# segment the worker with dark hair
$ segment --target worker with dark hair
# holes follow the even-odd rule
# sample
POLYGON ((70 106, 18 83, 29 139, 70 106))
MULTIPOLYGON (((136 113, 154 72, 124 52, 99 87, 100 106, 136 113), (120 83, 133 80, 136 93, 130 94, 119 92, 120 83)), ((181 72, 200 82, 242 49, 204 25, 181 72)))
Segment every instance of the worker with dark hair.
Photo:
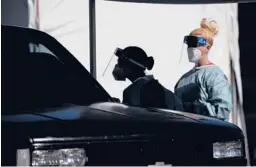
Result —
POLYGON ((115 54, 118 58, 117 63, 114 68, 112 73, 116 81, 124 81, 128 79, 133 83, 125 89, 123 93, 123 103, 130 105, 137 106, 148 107, 163 108, 175 110, 183 110, 182 104, 180 99, 172 92, 164 87, 151 75, 146 75, 145 73, 146 69, 151 70, 154 65, 154 61, 153 57, 148 57, 144 50, 138 47, 134 46, 130 46, 123 49, 117 48, 115 54))

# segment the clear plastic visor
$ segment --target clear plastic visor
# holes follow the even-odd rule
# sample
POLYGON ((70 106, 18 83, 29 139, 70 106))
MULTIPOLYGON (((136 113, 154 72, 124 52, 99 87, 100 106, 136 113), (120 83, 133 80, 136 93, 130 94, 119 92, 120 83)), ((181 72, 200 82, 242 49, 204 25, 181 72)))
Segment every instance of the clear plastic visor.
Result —
POLYGON ((207 45, 207 42, 205 38, 198 36, 185 36, 182 44, 180 56, 179 63, 179 68, 181 75, 182 75, 188 71, 195 66, 195 64, 198 60, 200 57, 200 51, 196 47, 203 46, 207 45))

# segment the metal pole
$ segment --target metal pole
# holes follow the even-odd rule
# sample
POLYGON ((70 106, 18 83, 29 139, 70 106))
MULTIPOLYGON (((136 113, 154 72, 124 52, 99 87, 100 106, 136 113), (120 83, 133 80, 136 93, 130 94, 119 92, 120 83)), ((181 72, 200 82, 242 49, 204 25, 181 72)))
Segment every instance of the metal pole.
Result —
POLYGON ((92 76, 96 79, 96 27, 95 6, 95 0, 89 0, 89 34, 90 56, 90 72, 92 76))

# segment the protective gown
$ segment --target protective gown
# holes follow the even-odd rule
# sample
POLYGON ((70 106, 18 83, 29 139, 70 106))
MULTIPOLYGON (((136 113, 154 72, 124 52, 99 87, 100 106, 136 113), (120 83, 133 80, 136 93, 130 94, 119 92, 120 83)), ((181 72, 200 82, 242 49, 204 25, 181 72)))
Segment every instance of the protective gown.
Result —
POLYGON ((224 120, 228 120, 230 111, 232 110, 232 100, 231 89, 227 79, 224 73, 218 66, 214 65, 208 65, 206 66, 196 67, 191 70, 182 76, 180 80, 177 83, 175 87, 175 94, 182 100, 184 109, 185 111, 203 115, 213 117, 224 120))
POLYGON ((135 106, 151 107, 162 108, 164 107, 159 107, 157 106, 162 106, 164 105, 166 109, 170 109, 174 110, 183 111, 183 106, 181 101, 178 97, 174 95, 174 93, 167 89, 157 82, 157 84, 153 84, 156 82, 150 82, 152 81, 156 81, 152 75, 148 75, 140 78, 135 81, 123 91, 123 103, 135 106), (150 85, 149 83, 154 83, 150 85))

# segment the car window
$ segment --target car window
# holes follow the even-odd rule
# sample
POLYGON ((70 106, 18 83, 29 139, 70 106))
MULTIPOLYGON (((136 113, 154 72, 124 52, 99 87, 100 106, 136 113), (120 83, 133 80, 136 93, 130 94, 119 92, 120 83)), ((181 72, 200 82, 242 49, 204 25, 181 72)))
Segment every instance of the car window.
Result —
POLYGON ((32 53, 48 53, 56 57, 57 56, 53 54, 48 48, 41 44, 37 44, 30 42, 29 45, 29 52, 32 53))
MULTIPOLYGON (((84 67, 80 66, 79 62, 56 41, 52 40, 47 41, 48 36, 42 38, 33 34, 26 34, 22 31, 13 33, 5 32, 2 38, 3 45, 2 46, 2 83, 3 97, 7 97, 2 102, 2 112, 9 113, 25 110, 32 110, 53 107, 57 107, 68 104, 87 105, 98 102, 103 102, 112 100, 102 87, 97 83, 84 67)), ((31 31, 25 31, 25 33, 29 33, 31 31)))

